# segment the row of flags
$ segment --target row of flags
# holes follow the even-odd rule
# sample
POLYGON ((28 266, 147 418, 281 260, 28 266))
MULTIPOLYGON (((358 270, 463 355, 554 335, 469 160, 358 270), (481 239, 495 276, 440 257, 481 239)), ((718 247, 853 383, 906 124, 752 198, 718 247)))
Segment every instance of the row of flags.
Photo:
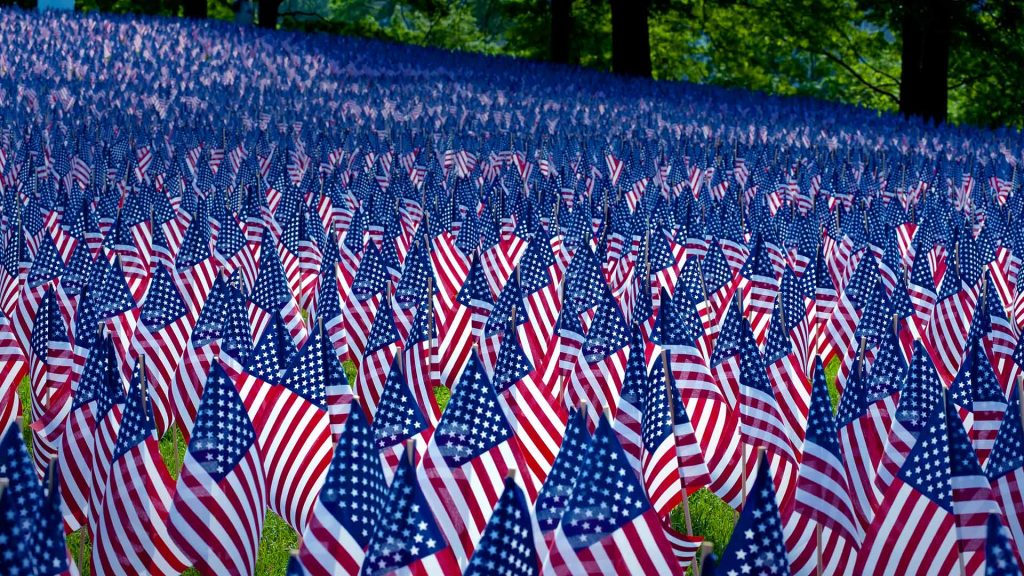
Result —
POLYGON ((0 27, 13 42, 0 49, 0 240, 0 552, 15 574, 75 574, 83 561, 97 574, 253 574, 268 509, 302 536, 289 570, 295 574, 682 574, 689 568, 717 574, 1019 574, 1024 543, 1024 432, 1021 408, 1024 308, 1021 274, 1020 135, 928 127, 820 103, 780 102, 739 94, 705 110, 696 105, 726 92, 642 84, 627 99, 622 82, 576 70, 552 86, 502 88, 520 73, 517 63, 411 51, 355 41, 269 34, 210 23, 2 12, 0 27), (688 496, 705 488, 739 512, 736 528, 719 561, 698 559, 703 537, 693 533, 688 496), (159 439, 180 435, 188 448, 174 477, 160 455, 159 439), (609 85, 579 105, 561 93, 597 79, 609 85), (88 534, 92 555, 73 559, 65 539, 88 534), (27 378, 27 411, 16 389, 27 378), (341 363, 357 367, 350 382, 341 363))

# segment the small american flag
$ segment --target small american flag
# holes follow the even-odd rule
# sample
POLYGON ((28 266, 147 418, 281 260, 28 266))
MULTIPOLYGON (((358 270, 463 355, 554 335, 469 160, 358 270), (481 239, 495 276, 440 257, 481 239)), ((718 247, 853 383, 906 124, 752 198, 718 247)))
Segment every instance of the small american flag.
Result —
POLYGON ((417 481, 416 472, 409 458, 402 457, 378 519, 364 559, 361 574, 376 576, 399 573, 418 574, 456 574, 460 572, 459 565, 417 481))
POLYGON ((751 485, 740 515, 716 573, 723 574, 790 574, 790 567, 784 540, 783 525, 779 510, 768 460, 763 456, 759 456, 758 472, 751 485))
POLYGON ((796 486, 796 509, 805 516, 821 525, 843 533, 850 542, 860 542, 864 535, 863 527, 854 507, 852 494, 846 476, 846 465, 841 452, 823 367, 819 359, 815 371, 807 430, 796 486))
MULTIPOLYGON (((888 488, 862 545, 857 564, 859 570, 916 575, 956 573, 959 553, 953 506, 953 493, 950 468, 949 430, 943 400, 940 395, 928 410, 927 422, 915 444, 888 488), (920 538, 924 534, 934 535, 928 538, 920 538)), ((954 425, 961 426, 958 418, 954 425)))
POLYGON ((678 564, 660 519, 647 498, 642 485, 631 469, 608 419, 602 417, 586 452, 574 487, 551 543, 549 553, 542 570, 544 575, 651 574, 680 574, 684 571, 678 564), (611 501, 603 495, 616 493, 621 497, 611 501))
POLYGON ((382 510, 389 514, 395 511, 384 508, 388 489, 373 435, 362 410, 357 404, 345 422, 309 522, 303 533, 298 558, 301 568, 300 574, 315 576, 332 576, 336 574, 354 574, 359 571, 382 510))
POLYGON ((169 533, 192 564, 202 572, 224 574, 233 573, 252 574, 254 570, 267 500, 267 489, 255 431, 244 405, 229 377, 219 362, 215 362, 208 376, 192 436, 177 485, 169 514, 169 533))
POLYGON ((525 464, 509 423, 500 407, 495 390, 486 375, 478 357, 474 354, 453 391, 452 397, 433 435, 417 472, 418 479, 427 500, 440 521, 440 528, 461 566, 471 557, 497 501, 506 476, 511 469, 526 470, 525 464))
POLYGON ((463 571, 463 576, 488 576, 492 575, 509 576, 519 575, 530 576, 537 575, 540 567, 540 552, 544 548, 535 516, 531 512, 528 499, 521 488, 512 477, 506 479, 501 497, 496 505, 481 539, 469 563, 463 571))

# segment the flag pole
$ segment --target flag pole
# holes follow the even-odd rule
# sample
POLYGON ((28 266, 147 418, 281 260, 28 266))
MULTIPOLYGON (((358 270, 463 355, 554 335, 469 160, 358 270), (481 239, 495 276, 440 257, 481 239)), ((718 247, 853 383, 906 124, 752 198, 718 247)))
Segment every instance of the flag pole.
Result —
POLYGON ((694 576, 701 576, 706 559, 713 551, 713 543, 705 541, 701 545, 699 552, 699 564, 694 567, 693 572, 694 576))
MULTIPOLYGON (((691 516, 688 498, 688 491, 686 479, 682 473, 682 462, 679 461, 679 454, 675 447, 675 425, 676 427, 674 400, 671 388, 673 384, 668 359, 667 350, 662 349, 661 356, 665 373, 665 388, 666 392, 669 416, 669 420, 673 442, 672 448, 675 453, 676 467, 680 472, 678 476, 679 478, 681 490, 681 502, 683 510, 686 532, 686 536, 693 536, 693 532, 691 516)), ((698 570, 695 559, 690 564, 691 571, 696 574, 698 570)))
POLYGON ((817 576, 824 576, 823 546, 823 539, 822 528, 820 522, 815 522, 816 546, 816 562, 817 566, 816 571, 817 576))
MULTIPOLYGON (((669 420, 672 428, 673 444, 675 439, 675 412, 674 401, 671 388, 673 384, 668 361, 667 351, 662 348, 661 355, 663 365, 665 369, 665 387, 669 411, 669 420)), ((693 536, 692 524, 688 500, 688 493, 686 480, 682 474, 678 474, 682 490, 682 504, 684 515, 687 536, 693 536)), ((676 451, 677 468, 682 468, 678 455, 678 451, 676 451)))

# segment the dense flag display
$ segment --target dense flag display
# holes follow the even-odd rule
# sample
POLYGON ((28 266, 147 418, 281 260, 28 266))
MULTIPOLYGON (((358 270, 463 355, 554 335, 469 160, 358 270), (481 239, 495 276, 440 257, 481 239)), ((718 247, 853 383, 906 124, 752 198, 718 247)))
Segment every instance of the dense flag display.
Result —
POLYGON ((680 574, 711 569, 697 554, 701 542, 719 537, 690 505, 710 501, 738 516, 717 574, 1019 574, 1024 554, 1024 292, 1020 288, 1024 243, 1024 137, 1017 131, 938 126, 836 105, 676 83, 624 80, 590 71, 336 37, 272 32, 217 22, 0 11, 0 296, 0 572, 15 574, 178 574, 192 567, 203 575, 260 574, 265 522, 278 516, 299 538, 287 573, 325 576, 395 574, 680 574))

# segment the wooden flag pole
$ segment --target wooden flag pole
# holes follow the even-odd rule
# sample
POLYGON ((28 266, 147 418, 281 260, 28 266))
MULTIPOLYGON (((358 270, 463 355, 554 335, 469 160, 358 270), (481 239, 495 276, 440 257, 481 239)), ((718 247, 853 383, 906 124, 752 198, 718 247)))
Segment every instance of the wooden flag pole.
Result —
POLYGON ((693 568, 693 572, 694 576, 701 576, 706 559, 713 551, 713 543, 705 541, 701 544, 699 552, 699 564, 693 568))
MULTIPOLYGON (((665 386, 669 410, 670 424, 672 428, 673 442, 675 439, 675 411, 672 390, 672 379, 669 370, 667 351, 663 349, 661 353, 662 362, 665 369, 665 386)), ((686 528, 686 536, 693 536, 692 523, 688 500, 688 493, 686 480, 680 472, 679 476, 682 492, 682 503, 686 528)), ((682 463, 679 462, 678 451, 676 451, 677 468, 682 470, 682 463)))
POLYGON ((817 576, 824 576, 823 546, 823 537, 821 524, 817 522, 815 523, 816 545, 816 561, 817 567, 816 572, 817 576))

